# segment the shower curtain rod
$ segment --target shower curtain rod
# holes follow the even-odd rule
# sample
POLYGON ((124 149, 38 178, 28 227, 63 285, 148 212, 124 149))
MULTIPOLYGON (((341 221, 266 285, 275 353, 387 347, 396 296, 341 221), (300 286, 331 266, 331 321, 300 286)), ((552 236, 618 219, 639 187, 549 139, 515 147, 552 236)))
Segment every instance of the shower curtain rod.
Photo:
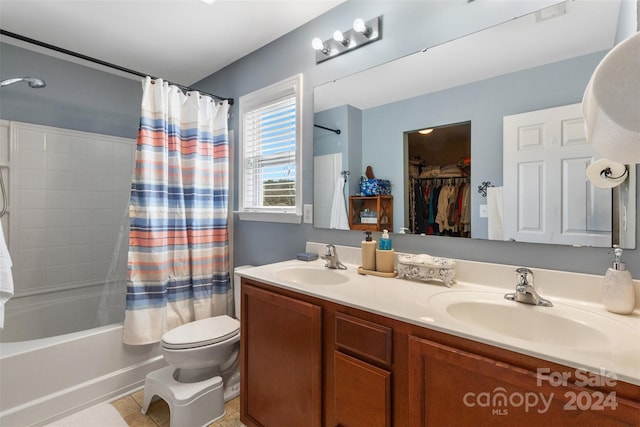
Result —
POLYGON ((314 124, 314 127, 320 128, 325 130, 333 132, 339 135, 340 133, 341 135, 341 130, 339 129, 334 129, 323 126, 316 124, 314 124))
MULTIPOLYGON (((130 69, 82 54, 59 47, 8 31, 0 29, 0 35, 2 35, 20 40, 32 44, 52 50, 84 60, 91 62, 110 68, 130 74, 136 75, 142 77, 150 76, 153 80, 159 78, 130 69)), ((227 98, 197 90, 200 93, 218 100, 224 101, 224 100, 228 101, 230 105, 234 104, 234 98, 227 98)), ((196 89, 170 82, 168 82, 184 91, 196 91, 196 89)))

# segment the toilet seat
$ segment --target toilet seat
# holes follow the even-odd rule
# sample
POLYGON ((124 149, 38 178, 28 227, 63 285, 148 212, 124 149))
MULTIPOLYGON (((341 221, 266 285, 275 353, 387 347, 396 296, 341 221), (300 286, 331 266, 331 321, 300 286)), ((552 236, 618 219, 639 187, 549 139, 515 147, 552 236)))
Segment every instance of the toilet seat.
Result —
POLYGON ((240 322, 232 317, 225 315, 221 315, 195 321, 182 325, 171 330, 164 334, 162 338, 162 347, 169 349, 188 349, 211 345, 228 340, 240 333, 240 322))

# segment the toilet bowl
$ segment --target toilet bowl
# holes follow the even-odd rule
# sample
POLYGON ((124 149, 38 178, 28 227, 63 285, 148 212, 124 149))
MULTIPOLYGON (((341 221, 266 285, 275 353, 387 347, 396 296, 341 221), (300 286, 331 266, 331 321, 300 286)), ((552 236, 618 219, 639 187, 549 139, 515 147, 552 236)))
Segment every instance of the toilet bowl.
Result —
MULTIPOLYGON (((224 416, 224 402, 239 396, 239 358, 240 322, 226 314, 194 321, 175 328, 164 334, 161 340, 161 351, 165 360, 169 366, 150 373, 146 376, 142 412, 146 413, 153 397, 158 396, 168 403, 170 411, 170 425, 184 427, 206 425, 224 416)), ((240 278, 234 274, 234 299, 236 316, 240 319, 240 278)))
POLYGON ((162 336, 161 349, 164 358, 168 364, 175 368, 174 377, 176 381, 189 383, 203 381, 214 376, 220 375, 234 366, 234 363, 238 356, 240 336, 240 322, 226 315, 222 315, 190 322, 169 331, 162 336))

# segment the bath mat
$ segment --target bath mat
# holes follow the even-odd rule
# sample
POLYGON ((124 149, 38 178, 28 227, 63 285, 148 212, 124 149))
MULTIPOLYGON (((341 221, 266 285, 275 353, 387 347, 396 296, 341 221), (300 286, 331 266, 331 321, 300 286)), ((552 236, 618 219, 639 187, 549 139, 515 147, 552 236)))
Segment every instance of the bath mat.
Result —
POLYGON ((91 407, 46 425, 45 427, 128 427, 128 425, 113 406, 106 403, 91 407))

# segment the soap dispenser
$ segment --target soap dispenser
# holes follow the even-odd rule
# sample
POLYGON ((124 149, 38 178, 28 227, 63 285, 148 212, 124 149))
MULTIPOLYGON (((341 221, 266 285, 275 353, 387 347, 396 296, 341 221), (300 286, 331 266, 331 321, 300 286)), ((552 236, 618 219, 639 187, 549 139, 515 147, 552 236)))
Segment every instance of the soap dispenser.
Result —
POLYGON ((392 248, 392 244, 391 239, 389 235, 388 230, 384 229, 382 235, 380 239, 379 248, 381 250, 391 250, 392 248))
POLYGON ((613 245, 614 251, 615 259, 611 268, 608 268, 604 278, 603 295, 603 302, 606 309, 611 312, 621 314, 628 314, 632 313, 635 307, 635 294, 632 276, 622 261, 623 249, 616 245, 613 245))
POLYGON ((365 231, 366 238, 361 242, 362 258, 362 270, 375 271, 376 269, 376 253, 375 255, 377 241, 373 240, 371 235, 371 231, 365 231))
POLYGON ((376 251, 376 271, 383 273, 394 273, 394 251, 391 245, 391 238, 389 237, 388 230, 385 229, 380 239, 379 247, 376 251))

